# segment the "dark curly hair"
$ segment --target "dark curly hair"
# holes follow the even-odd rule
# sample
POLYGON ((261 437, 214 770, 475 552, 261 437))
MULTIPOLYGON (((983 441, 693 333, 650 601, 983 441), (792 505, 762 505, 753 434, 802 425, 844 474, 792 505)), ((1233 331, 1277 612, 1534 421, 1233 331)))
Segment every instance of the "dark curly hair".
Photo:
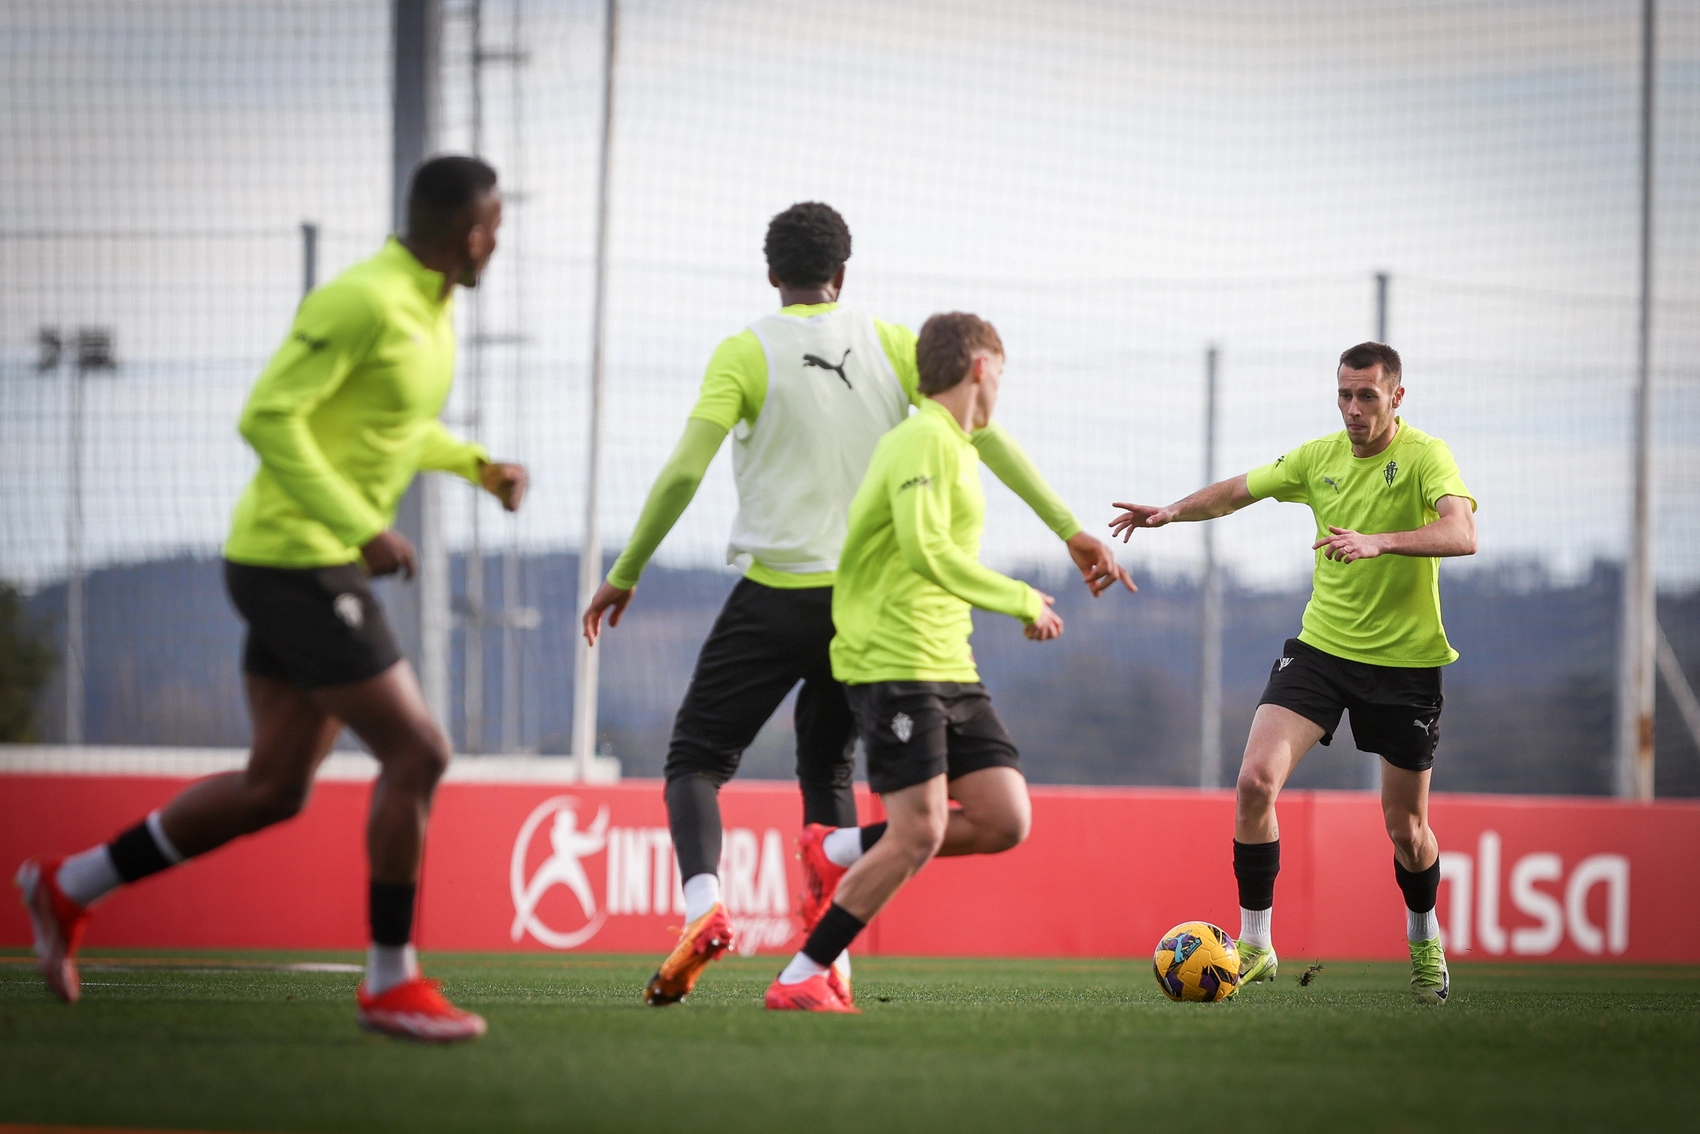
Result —
POLYGON ((764 250, 768 266, 780 283, 794 287, 806 287, 826 284, 851 256, 851 234, 841 215, 829 205, 817 202, 801 202, 793 205, 771 219, 765 241, 764 250))

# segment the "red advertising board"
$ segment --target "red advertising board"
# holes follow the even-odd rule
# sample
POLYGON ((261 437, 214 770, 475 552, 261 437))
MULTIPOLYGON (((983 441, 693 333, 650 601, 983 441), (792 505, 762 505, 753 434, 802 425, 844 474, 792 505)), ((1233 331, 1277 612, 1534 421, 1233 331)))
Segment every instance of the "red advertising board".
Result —
MULTIPOLYGON (((1176 922, 1202 918, 1237 929, 1237 906, 1230 862, 1232 794, 1181 790, 1035 787, 1033 837, 1007 855, 936 861, 912 882, 864 934, 863 951, 896 955, 1141 956, 1176 922)), ((1440 795, 1431 816, 1443 848, 1440 918, 1452 957, 1700 963, 1700 879, 1690 865, 1700 845, 1700 804, 1440 795)), ((437 797, 421 890, 418 938, 425 949, 664 953, 683 912, 659 782, 630 781, 614 786, 447 781, 437 797)), ((112 896, 89 927, 90 946, 357 948, 364 944, 362 824, 370 785, 344 780, 321 783, 303 816, 112 896)), ((1375 959, 1403 957, 1403 918, 1377 799, 1364 792, 1294 792, 1280 801, 1284 852, 1273 925, 1284 956, 1375 959)), ((721 870, 723 889, 745 952, 795 949, 800 868, 793 849, 800 808, 794 784, 736 781, 721 794, 726 834, 721 870)), ((188 780, 161 776, 0 774, 0 864, 87 847, 164 802, 188 780)), ((27 945, 27 923, 15 903, 0 904, 0 945, 27 945)))

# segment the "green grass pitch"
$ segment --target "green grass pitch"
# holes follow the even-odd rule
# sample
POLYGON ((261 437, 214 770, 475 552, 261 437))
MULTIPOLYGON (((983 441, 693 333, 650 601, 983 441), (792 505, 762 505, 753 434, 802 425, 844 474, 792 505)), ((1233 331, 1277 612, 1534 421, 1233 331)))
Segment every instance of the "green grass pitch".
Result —
POLYGON ((713 966, 689 1004, 665 1010, 644 1008, 638 996, 654 958, 434 955, 427 964, 456 1000, 487 1015, 490 1034, 475 1045, 430 1048, 361 1033, 353 1023, 354 974, 255 968, 301 961, 355 962, 351 955, 101 952, 87 960, 83 1003, 70 1009, 50 1000, 24 953, 0 951, 0 1122, 223 1131, 725 1131, 750 1132, 1135 1130, 1165 1123, 1199 1129, 1523 1130, 1692 1129, 1700 1104, 1700 968, 1454 965, 1452 1003, 1426 1010, 1410 1002, 1404 966, 1335 962, 1301 989, 1293 957, 1276 985, 1253 986, 1222 1005, 1173 1005, 1161 997, 1146 961, 860 960, 856 967, 860 1017, 765 1013, 760 1000, 778 960, 730 960, 713 966))

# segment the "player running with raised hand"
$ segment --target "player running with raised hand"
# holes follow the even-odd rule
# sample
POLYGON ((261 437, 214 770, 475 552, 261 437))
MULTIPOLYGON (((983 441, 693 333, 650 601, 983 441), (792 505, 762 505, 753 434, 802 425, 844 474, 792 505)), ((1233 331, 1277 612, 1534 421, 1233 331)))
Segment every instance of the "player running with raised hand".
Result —
POLYGON ((1307 443, 1247 474, 1209 486, 1165 508, 1123 503, 1111 527, 1126 540, 1135 529, 1222 517, 1265 497, 1310 505, 1317 522, 1313 587, 1298 638, 1289 639, 1275 664, 1253 720, 1237 783, 1233 862, 1240 895, 1242 984, 1274 979, 1278 963, 1271 936, 1271 916, 1280 849, 1275 800, 1299 761, 1318 742, 1329 744, 1343 712, 1349 712, 1356 747, 1381 756, 1383 818, 1394 847, 1394 874, 1406 901, 1412 989, 1420 1003, 1445 1003, 1449 979, 1434 909, 1440 877, 1438 842, 1428 823, 1428 794, 1442 708, 1441 668, 1457 659, 1442 626, 1438 586, 1439 558, 1475 554, 1475 505, 1446 443, 1407 424, 1396 414, 1404 396, 1399 355, 1391 347, 1371 342, 1351 347, 1339 357, 1336 392, 1345 430, 1307 443))
POLYGON ((523 467, 491 462, 482 448, 452 436, 437 419, 453 381, 452 289, 475 286, 495 249, 502 205, 494 169, 471 157, 438 157, 421 164, 410 183, 406 234, 303 299, 289 336, 252 389, 239 426, 261 464, 237 505, 225 554, 226 589, 248 628, 242 663, 254 737, 246 769, 202 779, 111 841, 65 859, 31 858, 17 873, 48 986, 68 1003, 80 996, 75 954, 92 906, 109 892, 296 815, 306 803, 314 775, 346 723, 367 744, 379 763, 367 828, 371 946, 356 1006, 363 1027, 421 1040, 464 1040, 484 1033, 484 1019, 453 1007, 419 971, 411 936, 423 841, 434 788, 449 762, 451 748, 425 703, 413 670, 399 650, 366 577, 414 571, 414 549, 391 525, 398 500, 419 469, 452 471, 495 495, 510 512, 518 508, 527 486, 523 467))
MULTIPOLYGON (((879 827, 858 832, 852 783, 855 725, 829 658, 834 580, 851 500, 880 438, 921 403, 913 331, 838 305, 852 238, 840 214, 823 203, 796 204, 773 217, 764 240, 769 282, 779 291, 780 308, 720 344, 709 361, 701 393, 674 453, 657 477, 631 537, 583 616, 584 636, 595 645, 605 616, 617 627, 649 559, 690 501, 729 431, 739 503, 727 559, 744 571, 705 641, 676 719, 665 767, 665 800, 687 908, 681 940, 645 988, 651 1006, 674 1005, 690 992, 704 967, 732 946, 732 924, 721 902, 718 867, 723 837, 717 791, 734 775, 742 754, 789 691, 801 681, 795 713, 798 774, 803 800, 805 866, 816 859, 823 834, 836 828, 857 848, 878 838, 879 827)), ((992 426, 974 432, 972 444, 986 464, 1062 539, 1095 595, 1126 576, 1107 544, 1087 534, 1008 434, 992 426)), ((817 895, 805 909, 806 919, 823 907, 817 895)))
POLYGON ((833 597, 832 674, 844 683, 866 750, 870 789, 879 794, 888 818, 884 832, 836 881, 835 893, 801 949, 770 986, 765 997, 768 1009, 855 1012, 849 992, 832 965, 902 885, 936 855, 992 854, 1011 849, 1027 838, 1031 809, 1017 752, 981 684, 969 644, 974 606, 1022 620, 1027 638, 1042 641, 1059 637, 1064 626, 1047 595, 978 563, 985 510, 972 434, 990 424, 1004 363, 1002 344, 993 326, 971 314, 954 313, 930 317, 916 343, 921 410, 882 438, 852 504, 833 597))

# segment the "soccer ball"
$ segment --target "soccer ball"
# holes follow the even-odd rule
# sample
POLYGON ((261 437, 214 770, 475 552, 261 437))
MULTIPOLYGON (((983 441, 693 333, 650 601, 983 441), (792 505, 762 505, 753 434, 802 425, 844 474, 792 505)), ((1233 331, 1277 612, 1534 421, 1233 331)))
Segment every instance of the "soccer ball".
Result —
POLYGON ((1209 1002, 1224 1000, 1237 990, 1240 970, 1239 958, 1234 940, 1222 929, 1208 922, 1196 921, 1178 925, 1163 935, 1154 955, 1153 965, 1155 977, 1164 994, 1174 1001, 1209 1002))

